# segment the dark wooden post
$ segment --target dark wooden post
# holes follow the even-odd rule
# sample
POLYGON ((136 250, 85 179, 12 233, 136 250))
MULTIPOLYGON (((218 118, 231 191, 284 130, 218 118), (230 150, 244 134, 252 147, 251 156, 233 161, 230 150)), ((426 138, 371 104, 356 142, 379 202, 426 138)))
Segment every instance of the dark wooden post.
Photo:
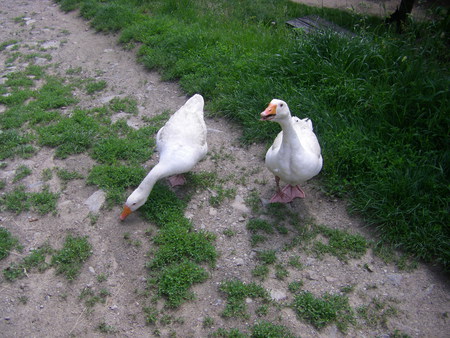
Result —
POLYGON ((407 16, 407 15, 411 13, 415 2, 415 0, 401 0, 400 6, 398 6, 395 12, 390 15, 390 17, 386 19, 386 23, 391 23, 395 22, 397 25, 397 31, 400 32, 402 31, 402 27, 405 22, 406 22, 407 16))

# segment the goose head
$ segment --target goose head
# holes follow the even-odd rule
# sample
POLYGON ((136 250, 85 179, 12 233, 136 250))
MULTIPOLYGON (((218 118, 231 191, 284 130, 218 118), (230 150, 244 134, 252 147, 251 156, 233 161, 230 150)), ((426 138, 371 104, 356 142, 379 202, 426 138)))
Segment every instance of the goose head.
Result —
POLYGON ((119 218, 123 221, 130 214, 142 206, 147 201, 148 195, 145 194, 138 188, 129 196, 125 204, 122 212, 119 218))
POLYGON ((277 99, 273 99, 269 104, 265 110, 261 113, 261 120, 268 121, 266 120, 277 122, 285 119, 290 118, 291 114, 288 105, 284 101, 277 99))

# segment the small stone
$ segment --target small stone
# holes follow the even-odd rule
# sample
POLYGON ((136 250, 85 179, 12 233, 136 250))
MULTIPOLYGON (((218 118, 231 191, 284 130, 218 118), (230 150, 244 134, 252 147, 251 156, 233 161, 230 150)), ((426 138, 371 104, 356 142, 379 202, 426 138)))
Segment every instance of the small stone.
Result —
POLYGON ((397 274, 393 273, 387 275, 388 280, 394 285, 396 286, 400 285, 401 281, 402 281, 403 277, 401 274, 397 274))
POLYGON ((210 208, 209 211, 209 215, 212 216, 216 216, 217 214, 217 209, 213 208, 210 208))
POLYGON ((249 213, 250 211, 250 210, 245 204, 245 202, 242 196, 238 195, 237 194, 234 200, 231 204, 231 205, 234 209, 239 211, 243 213, 249 213))
POLYGON ((331 276, 326 276, 325 279, 327 282, 331 283, 336 281, 336 278, 330 277, 331 276))
POLYGON ((374 272, 374 268, 373 265, 369 264, 365 264, 365 268, 370 272, 374 272))
POLYGON ((90 267, 88 268, 91 273, 94 274, 95 274, 95 270, 92 266, 88 266, 90 267))
POLYGON ((43 49, 57 48, 59 46, 59 42, 54 40, 51 41, 48 41, 43 43, 41 46, 43 49))
POLYGON ((306 275, 306 278, 310 280, 318 280, 319 278, 319 277, 316 273, 312 272, 308 272, 306 275))
POLYGON ((235 258, 234 261, 237 266, 242 266, 244 264, 244 260, 241 258, 235 258))
POLYGON ((84 203, 84 204, 88 206, 90 211, 94 213, 98 213, 106 199, 106 194, 102 190, 98 190, 89 197, 84 203))
POLYGON ((424 294, 427 295, 428 295, 433 291, 435 284, 432 284, 424 290, 424 294))
POLYGON ((273 300, 278 301, 279 301, 283 300, 287 298, 287 295, 283 292, 279 290, 270 290, 270 296, 273 300))

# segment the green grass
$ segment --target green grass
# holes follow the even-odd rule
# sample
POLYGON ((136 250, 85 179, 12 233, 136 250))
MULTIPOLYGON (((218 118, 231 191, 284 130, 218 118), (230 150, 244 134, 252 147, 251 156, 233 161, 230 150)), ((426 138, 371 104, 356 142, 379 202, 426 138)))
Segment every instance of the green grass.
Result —
POLYGON ((369 244, 365 238, 358 234, 351 234, 345 231, 334 229, 330 229, 324 226, 318 226, 319 232, 328 239, 328 243, 324 243, 316 240, 313 244, 313 250, 319 257, 326 253, 330 254, 345 262, 350 258, 361 258, 366 252, 369 244))
POLYGON ((137 114, 138 112, 137 101, 134 99, 127 97, 125 98, 115 98, 111 100, 109 104, 112 111, 117 112, 123 112, 131 114, 137 114))
POLYGON ((4 227, 0 227, 0 260, 1 260, 9 256, 10 251, 16 249, 20 249, 21 247, 18 239, 11 235, 10 231, 4 227))
POLYGON ((17 168, 15 175, 13 179, 13 183, 20 181, 31 174, 32 173, 31 169, 24 165, 22 165, 17 168))
POLYGON ((205 269, 191 261, 186 260, 180 263, 173 263, 162 268, 158 282, 158 286, 159 294, 167 298, 167 304, 169 307, 178 308, 184 301, 194 299, 195 295, 189 289, 193 284, 205 281, 209 276, 205 269))
POLYGON ((52 249, 47 243, 39 248, 33 250, 18 263, 11 263, 10 266, 4 269, 3 272, 5 279, 9 281, 13 281, 17 279, 24 278, 26 274, 31 272, 35 269, 42 273, 51 266, 46 261, 46 257, 54 251, 52 249))
POLYGON ((106 81, 102 80, 98 81, 88 81, 85 86, 85 89, 87 93, 91 95, 97 92, 101 91, 106 88, 107 84, 106 81))
POLYGON ((275 250, 262 250, 264 251, 259 251, 257 254, 257 259, 263 264, 267 265, 275 263, 277 259, 275 250))
POLYGON ((66 187, 68 182, 72 180, 79 179, 83 179, 84 177, 83 175, 75 171, 71 171, 61 168, 56 168, 56 173, 58 178, 61 180, 63 189, 66 187))
POLYGON ((184 210, 187 204, 166 187, 157 182, 150 196, 152 203, 147 203, 139 209, 142 216, 149 221, 157 225, 160 229, 157 235, 152 240, 157 246, 157 250, 147 265, 150 270, 151 284, 157 287, 159 295, 167 298, 167 305, 174 308, 179 307, 182 303, 195 297, 189 288, 194 284, 204 281, 209 275, 205 269, 199 265, 206 263, 211 266, 215 264, 217 253, 212 243, 214 236, 205 232, 194 232, 191 224, 184 216, 184 210))
POLYGON ((289 331, 289 329, 284 326, 271 323, 267 321, 262 321, 252 326, 252 333, 251 338, 265 338, 270 337, 277 338, 295 338, 296 336, 289 331))
POLYGON ((448 118, 447 109, 449 105, 447 44, 441 33, 448 31, 449 19, 440 12, 431 22, 412 22, 400 37, 383 26, 381 19, 321 8, 312 8, 287 1, 222 1, 194 0, 181 2, 116 1, 112 2, 60 0, 62 8, 69 10, 79 7, 82 15, 98 30, 120 32, 119 41, 125 44, 137 43, 141 45, 138 55, 143 65, 160 71, 164 79, 177 80, 188 94, 199 92, 208 100, 210 112, 232 118, 242 126, 244 142, 266 142, 274 137, 279 130, 277 125, 258 121, 258 114, 274 96, 286 100, 294 114, 311 117, 322 146, 325 166, 320 177, 328 193, 348 198, 353 212, 361 214, 369 225, 374 227, 382 240, 390 242, 421 259, 442 263, 446 269, 450 263, 448 203, 448 118), (307 34, 286 27, 284 21, 309 14, 318 14, 356 33, 353 39, 328 32, 321 34, 307 34))
POLYGON ((18 186, 13 190, 5 194, 0 197, 0 206, 9 211, 19 214, 24 211, 32 210, 42 215, 56 212, 56 206, 59 194, 50 192, 48 188, 45 185, 41 192, 33 193, 27 193, 24 186, 18 186))
POLYGON ((51 264, 56 267, 56 272, 59 274, 63 274, 69 280, 74 280, 78 275, 84 262, 92 255, 92 247, 85 235, 85 237, 68 235, 66 238, 62 249, 58 250, 52 257, 51 264))
POLYGON ((389 319, 398 315, 398 311, 396 307, 389 301, 378 298, 372 298, 371 302, 366 305, 359 306, 356 310, 357 315, 364 325, 374 328, 375 327, 387 327, 389 319))
POLYGON ((254 283, 247 284, 238 280, 231 280, 220 283, 219 290, 225 294, 227 298, 227 303, 224 310, 222 314, 223 317, 228 318, 232 317, 239 318, 248 318, 249 314, 247 313, 247 309, 245 301, 246 298, 256 299, 260 299, 267 302, 269 298, 268 292, 262 287, 254 283))
POLYGON ((96 293, 90 288, 84 288, 81 292, 79 298, 79 299, 84 301, 86 307, 90 308, 94 307, 97 303, 102 303, 103 305, 106 301, 106 297, 110 296, 110 292, 106 289, 102 289, 97 293, 96 293))
POLYGON ((125 189, 131 186, 137 186, 145 176, 146 172, 142 167, 114 166, 101 165, 97 165, 92 168, 87 179, 87 183, 96 185, 106 191, 108 203, 111 206, 117 204, 123 203, 125 199, 125 189))
POLYGON ((44 126, 38 128, 39 142, 42 145, 56 148, 55 156, 62 159, 67 158, 69 155, 78 154, 86 151, 92 147, 101 127, 95 118, 91 116, 85 111, 79 110, 76 110, 71 117, 61 118, 57 123, 44 126))
POLYGON ((349 305, 347 297, 337 294, 334 295, 326 293, 322 298, 315 297, 312 293, 306 291, 297 294, 294 299, 292 306, 298 317, 307 321, 312 324, 315 328, 320 329, 332 323, 336 324, 339 330, 343 332, 347 330, 349 324, 354 323, 354 315, 353 311, 349 305))

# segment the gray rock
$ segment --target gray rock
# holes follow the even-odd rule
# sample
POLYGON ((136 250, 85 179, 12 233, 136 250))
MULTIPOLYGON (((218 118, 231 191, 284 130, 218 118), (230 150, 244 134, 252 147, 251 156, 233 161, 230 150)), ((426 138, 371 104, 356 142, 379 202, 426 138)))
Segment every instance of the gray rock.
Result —
POLYGON ((250 211, 250 210, 245 204, 245 202, 242 196, 238 195, 237 194, 234 200, 231 204, 231 205, 234 209, 239 211, 243 213, 249 213, 250 211))
POLYGON ((90 211, 94 213, 98 213, 104 203, 106 198, 106 194, 102 190, 98 190, 89 197, 84 203, 84 204, 88 206, 90 211))
POLYGON ((393 274, 387 274, 387 278, 393 285, 398 286, 399 286, 403 278, 404 277, 400 274, 391 273, 393 274))
POLYGON ((270 290, 270 297, 274 300, 279 301, 283 300, 287 298, 287 296, 283 291, 277 290, 270 290))

